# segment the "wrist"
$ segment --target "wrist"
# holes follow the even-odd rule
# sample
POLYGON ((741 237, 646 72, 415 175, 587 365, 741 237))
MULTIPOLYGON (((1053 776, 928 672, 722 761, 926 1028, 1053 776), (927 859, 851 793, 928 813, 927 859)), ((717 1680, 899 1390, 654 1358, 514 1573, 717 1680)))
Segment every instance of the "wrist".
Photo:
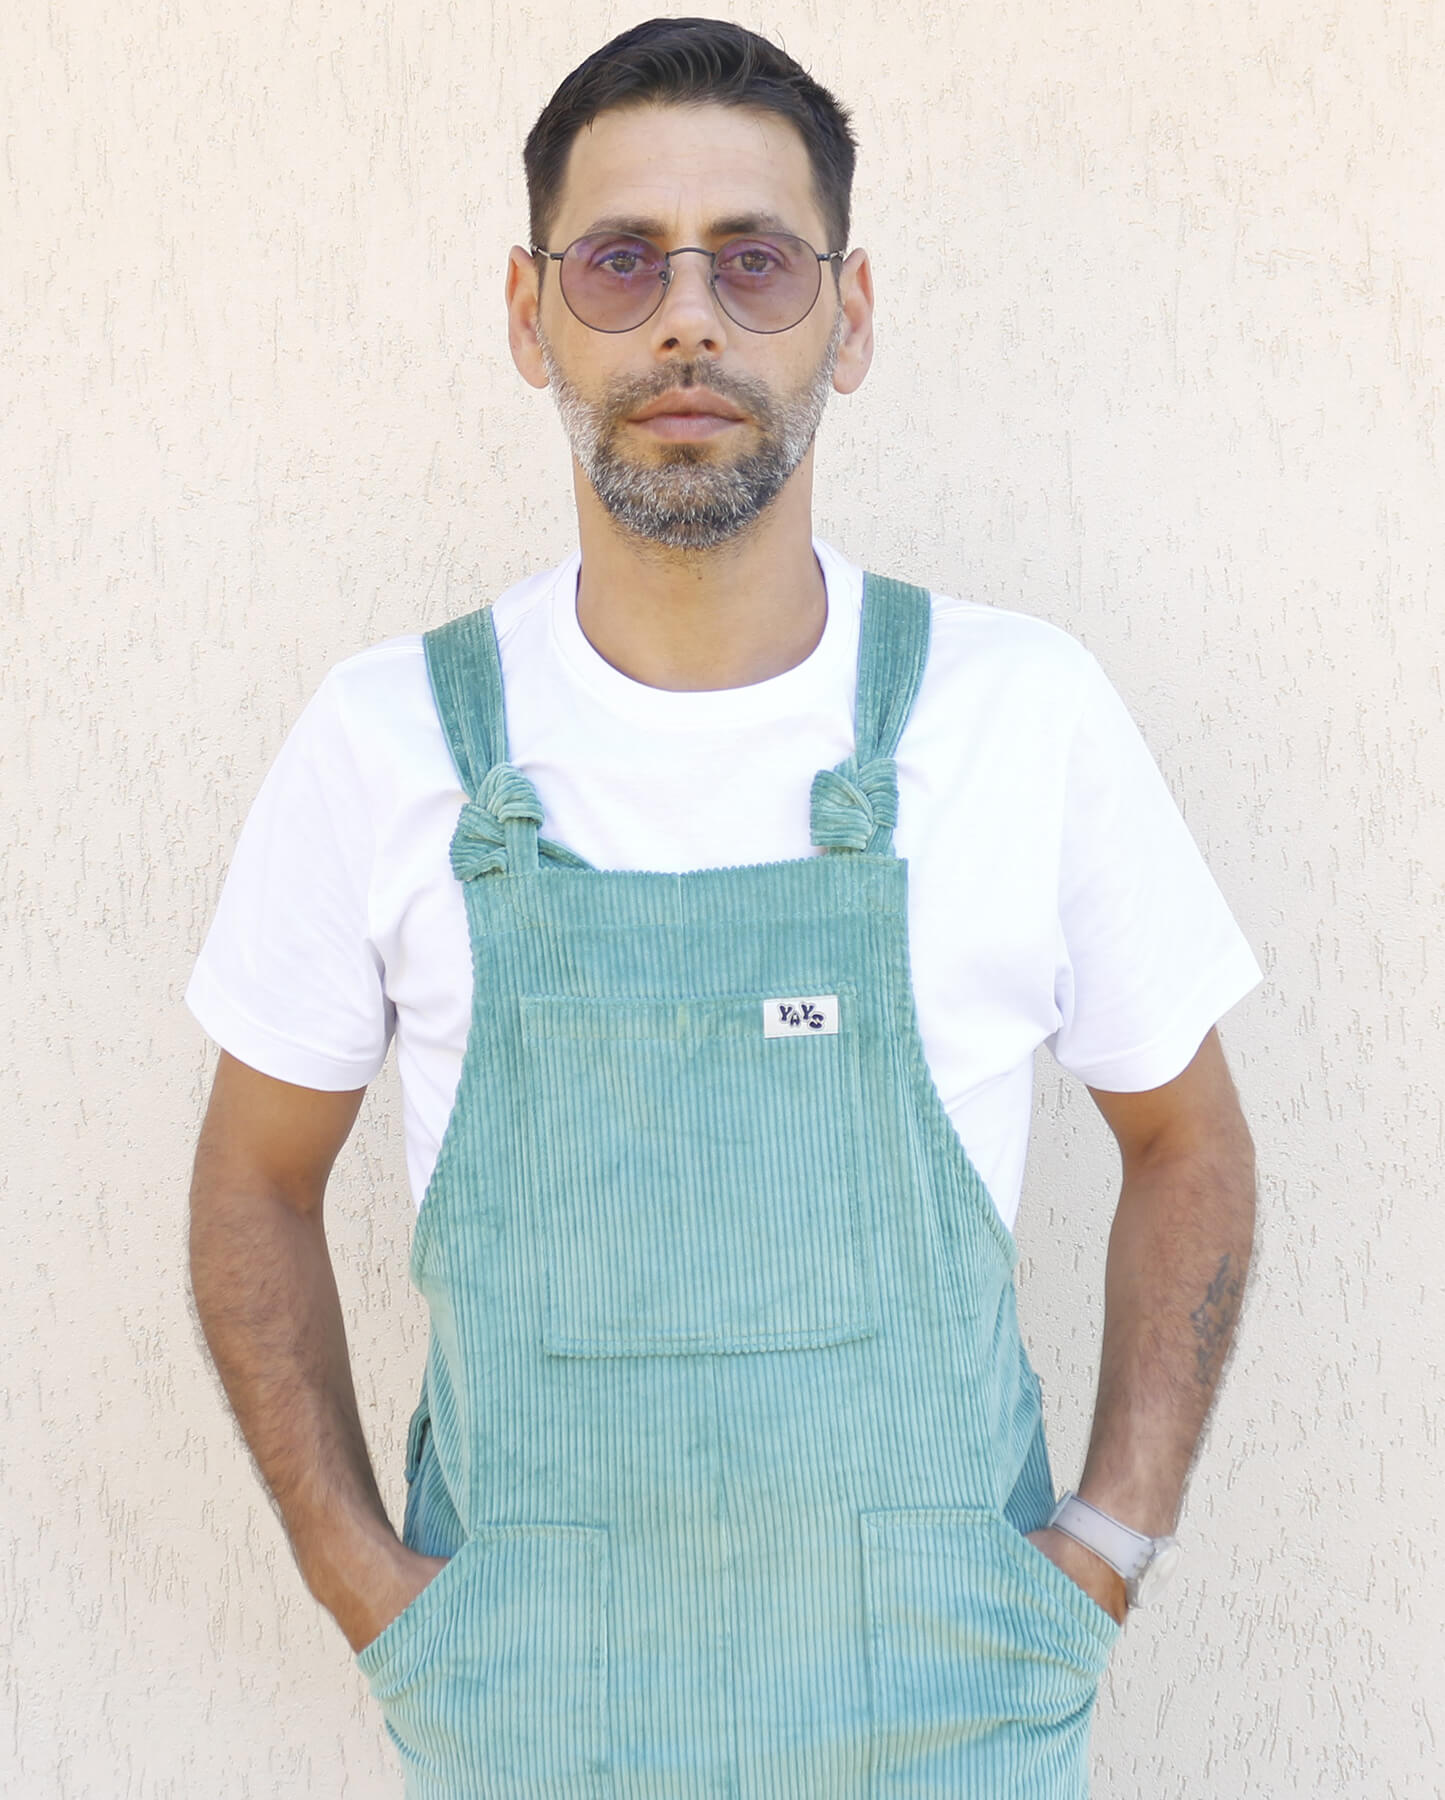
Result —
POLYGON ((1054 1508, 1048 1521, 1049 1528, 1065 1535, 1108 1565, 1122 1579, 1129 1606, 1157 1603, 1170 1583, 1178 1562, 1179 1548, 1172 1535, 1151 1536, 1075 1493, 1066 1493, 1054 1508))
POLYGON ((1075 1490, 1079 1498, 1140 1534, 1153 1538, 1171 1535, 1178 1520, 1180 1493, 1175 1483, 1161 1481, 1153 1471, 1140 1471, 1130 1476, 1116 1470, 1105 1472, 1086 1466, 1075 1490))
POLYGON ((368 1593, 390 1580, 408 1552, 385 1518, 369 1514, 352 1518, 334 1518, 303 1534, 293 1534, 292 1543, 299 1569, 312 1596, 332 1613, 345 1608, 356 1595, 368 1593))

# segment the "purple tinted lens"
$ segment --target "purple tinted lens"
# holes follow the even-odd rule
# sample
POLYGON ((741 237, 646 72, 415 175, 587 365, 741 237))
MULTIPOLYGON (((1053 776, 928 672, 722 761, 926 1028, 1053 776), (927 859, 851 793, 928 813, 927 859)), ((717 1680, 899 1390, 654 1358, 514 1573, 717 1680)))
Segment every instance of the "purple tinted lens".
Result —
POLYGON ((560 267, 563 297, 582 322, 604 331, 624 330, 641 323, 658 307, 664 290, 665 255, 654 245, 643 239, 613 234, 605 234, 577 240, 567 249, 560 267))
POLYGON ((768 234, 732 239, 716 253, 714 286, 724 310, 737 322, 750 329, 763 332, 783 330, 799 322, 815 304, 821 281, 821 263, 806 242, 788 235, 768 234))

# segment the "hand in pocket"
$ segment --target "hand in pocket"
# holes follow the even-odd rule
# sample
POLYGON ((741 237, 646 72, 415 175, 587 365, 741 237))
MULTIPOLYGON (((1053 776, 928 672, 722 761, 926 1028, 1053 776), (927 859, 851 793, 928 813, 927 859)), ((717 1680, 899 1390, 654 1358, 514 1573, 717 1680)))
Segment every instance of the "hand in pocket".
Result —
POLYGON ((1090 1550, 1062 1532, 1046 1527, 1026 1534, 1028 1541, 1070 1578, 1079 1588, 1119 1625, 1123 1626, 1128 1608, 1128 1600, 1124 1581, 1117 1571, 1090 1550))
POLYGON ((359 1653, 381 1635, 438 1575, 450 1559, 424 1555, 398 1544, 381 1566, 369 1573, 365 1582, 356 1582, 345 1601, 331 1608, 354 1653, 359 1653))

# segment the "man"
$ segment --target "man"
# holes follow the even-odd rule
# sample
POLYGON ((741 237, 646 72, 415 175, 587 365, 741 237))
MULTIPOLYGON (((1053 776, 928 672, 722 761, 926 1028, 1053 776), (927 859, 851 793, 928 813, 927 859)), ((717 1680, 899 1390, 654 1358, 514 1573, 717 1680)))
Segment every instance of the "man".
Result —
POLYGON ((1252 1236, 1251 1147, 1212 1026, 1258 973, 1121 706, 1085 652, 1047 625, 863 575, 810 533, 813 439, 827 395, 858 388, 871 361, 872 275, 846 238, 854 144, 837 102, 772 45, 729 24, 675 19, 628 31, 564 80, 526 145, 532 239, 507 268, 509 345, 524 379, 553 391, 574 454, 580 554, 426 639, 388 643, 332 671, 257 798, 188 998, 223 1051, 196 1161, 191 1259, 205 1335, 312 1593, 335 1615, 380 1700, 415 1796, 1013 1796, 1058 1800, 1087 1791, 1087 1728, 1099 1676, 1130 1600, 1160 1570, 1235 1320, 1252 1236), (1016 1332, 1011 1266, 1035 1049, 1042 1042, 1086 1081, 1123 1154, 1097 1404, 1079 1496, 1056 1511, 1034 1378, 1016 1332), (321 1217, 327 1174, 394 1033, 403 1081, 411 1178, 422 1203, 411 1265, 434 1325, 401 1539, 385 1517, 360 1427, 321 1217))

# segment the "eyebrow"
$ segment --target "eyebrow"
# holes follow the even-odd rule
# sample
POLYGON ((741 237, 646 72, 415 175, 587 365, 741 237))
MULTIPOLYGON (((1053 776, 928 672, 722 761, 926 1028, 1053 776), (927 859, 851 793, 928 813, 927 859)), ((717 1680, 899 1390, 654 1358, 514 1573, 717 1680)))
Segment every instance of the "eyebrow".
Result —
MULTIPOLYGON (((724 238, 762 231, 777 231, 795 235, 791 227, 776 214, 760 211, 727 216, 713 221, 707 228, 704 235, 713 238, 724 238)), ((660 241, 668 235, 663 223, 656 219, 627 215, 608 215, 593 221, 581 236, 591 236, 606 232, 613 232, 660 241)))

